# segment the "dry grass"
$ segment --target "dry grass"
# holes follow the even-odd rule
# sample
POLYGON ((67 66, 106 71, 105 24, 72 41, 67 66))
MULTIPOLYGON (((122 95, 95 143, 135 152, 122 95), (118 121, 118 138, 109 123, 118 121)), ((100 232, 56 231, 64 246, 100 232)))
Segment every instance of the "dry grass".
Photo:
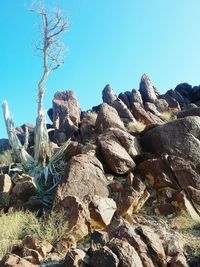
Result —
POLYGON ((87 116, 87 120, 91 123, 91 125, 95 126, 95 124, 97 117, 97 113, 93 111, 89 111, 91 112, 88 112, 87 116))
POLYGON ((166 122, 171 120, 172 118, 173 117, 171 112, 169 111, 163 111, 165 112, 161 112, 159 115, 159 116, 162 120, 166 122))
POLYGON ((184 248, 189 257, 193 258, 194 257, 199 257, 199 261, 200 259, 200 222, 198 222, 194 220, 187 215, 186 214, 182 214, 178 216, 169 220, 169 227, 175 230, 181 234, 184 246, 184 248))
POLYGON ((0 260, 6 252, 11 252, 14 245, 21 244, 23 238, 27 235, 34 235, 39 241, 45 240, 49 242, 53 245, 65 234, 68 229, 68 223, 64 219, 63 212, 52 212, 41 221, 39 221, 36 214, 29 212, 18 211, 13 213, 0 213, 0 260))
POLYGON ((145 128, 146 126, 143 122, 137 121, 136 122, 132 122, 128 123, 127 127, 127 131, 129 132, 138 133, 142 132, 145 128))
POLYGON ((13 163, 12 152, 11 150, 7 150, 5 151, 1 154, 0 155, 0 164, 5 165, 10 165, 8 164, 13 163))

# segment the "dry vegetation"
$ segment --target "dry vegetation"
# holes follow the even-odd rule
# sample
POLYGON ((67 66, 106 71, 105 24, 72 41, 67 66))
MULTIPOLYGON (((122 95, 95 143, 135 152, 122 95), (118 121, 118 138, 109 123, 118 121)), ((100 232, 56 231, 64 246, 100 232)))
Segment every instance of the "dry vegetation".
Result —
POLYGON ((91 111, 87 113, 87 119, 91 124, 91 125, 95 126, 95 124, 97 117, 97 113, 93 111, 91 111))
POLYGON ((187 215, 186 214, 182 214, 169 220, 169 227, 177 231, 181 234, 185 250, 189 257, 197 257, 200 261, 200 222, 198 222, 194 220, 187 215))
POLYGON ((12 153, 12 151, 11 150, 8 150, 4 151, 4 152, 0 154, 0 164, 3 165, 8 165, 13 162, 12 153))
POLYGON ((143 122, 137 121, 136 122, 132 122, 128 123, 127 127, 127 131, 129 132, 138 133, 142 132, 145 128, 146 126, 143 122))
POLYGON ((51 212, 48 217, 41 221, 39 221, 36 214, 29 212, 18 211, 13 213, 0 213, 0 257, 1 259, 6 252, 11 252, 14 245, 20 245, 23 239, 27 235, 33 235, 40 241, 45 240, 49 242, 53 245, 62 238, 64 234, 68 229, 68 223, 64 219, 63 212, 51 212))

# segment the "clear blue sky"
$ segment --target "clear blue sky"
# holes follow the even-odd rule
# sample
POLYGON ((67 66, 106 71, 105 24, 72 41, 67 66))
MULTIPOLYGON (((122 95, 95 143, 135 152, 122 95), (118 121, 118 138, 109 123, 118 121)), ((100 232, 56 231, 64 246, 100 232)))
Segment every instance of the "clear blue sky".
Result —
MULTIPOLYGON (((103 88, 107 83, 111 84, 117 94, 122 91, 138 88, 141 75, 146 72, 151 78, 154 84, 161 93, 175 87, 179 82, 187 82, 193 85, 200 85, 200 0, 60 0, 56 1, 46 0, 47 4, 52 6, 58 3, 65 13, 69 16, 71 24, 70 31, 65 34, 64 41, 68 50, 63 67, 50 76, 47 85, 45 99, 45 109, 51 108, 51 101, 55 92, 69 89, 74 90, 83 110, 87 109, 101 102, 101 93, 103 88)), ((36 109, 37 84, 42 72, 42 60, 35 56, 31 45, 33 40, 37 38, 37 28, 33 25, 40 20, 26 8, 32 2, 28 0, 0 0, 0 6, 1 13, 0 20, 1 35, 0 48, 0 101, 7 100, 12 111, 16 126, 29 122, 35 123, 36 109)), ((6 137, 5 128, 2 114, 0 114, 0 137, 6 137)))

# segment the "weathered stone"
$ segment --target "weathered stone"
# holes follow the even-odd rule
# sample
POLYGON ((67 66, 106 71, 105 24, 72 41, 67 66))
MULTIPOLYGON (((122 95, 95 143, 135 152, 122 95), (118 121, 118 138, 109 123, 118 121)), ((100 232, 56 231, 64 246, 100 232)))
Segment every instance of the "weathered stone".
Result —
POLYGON ((172 186, 176 188, 178 187, 175 181, 173 181, 173 174, 169 168, 169 167, 162 159, 154 158, 153 159, 149 159, 137 165, 137 170, 139 170, 141 174, 147 178, 151 186, 153 186, 153 188, 157 189, 169 186, 172 186))
POLYGON ((19 180, 17 182, 14 186, 12 190, 12 198, 16 198, 25 202, 26 201, 32 196, 34 196, 38 194, 38 192, 35 184, 33 178, 29 176, 24 176, 26 177, 23 177, 19 180))
MULTIPOLYGON (((0 153, 2 153, 7 150, 11 149, 9 142, 9 140, 4 138, 2 139, 0 139, 0 153)), ((2 165, 3 163, 4 162, 0 162, 2 165)))
POLYGON ((119 116, 116 110, 116 109, 105 103, 103 103, 100 108, 96 121, 95 127, 99 130, 104 130, 111 127, 115 127, 120 129, 125 130, 125 129, 124 125, 119 116))
POLYGON ((117 238, 113 238, 107 245, 117 256, 119 260, 119 266, 124 267, 143 267, 143 265, 139 256, 135 249, 130 245, 127 241, 118 239, 117 238))
POLYGON ((5 208, 9 206, 10 198, 10 194, 12 186, 12 182, 10 176, 7 174, 0 174, 0 209, 1 209, 5 208))
POLYGON ((141 153, 140 147, 138 142, 136 138, 126 132, 116 128, 110 128, 99 136, 98 140, 100 145, 102 155, 103 155, 106 165, 110 170, 116 173, 121 174, 125 173, 129 171, 135 167, 135 164, 132 158, 133 158, 141 153))
POLYGON ((113 253, 111 249, 110 249, 106 246, 102 247, 104 248, 100 248, 100 249, 93 252, 90 263, 91 267, 118 267, 119 265, 119 260, 117 256, 113 253))
POLYGON ((132 105, 132 104, 136 102, 137 103, 139 103, 142 107, 143 103, 142 97, 139 91, 134 89, 133 89, 131 93, 130 99, 131 101, 131 107, 132 105))
POLYGON ((55 246, 57 250, 61 253, 66 253, 72 249, 75 249, 77 244, 76 241, 75 237, 73 235, 69 234, 68 235, 63 237, 57 242, 55 246))
POLYGON ((67 228, 66 236, 71 234, 75 237, 76 241, 77 241, 81 239, 89 233, 90 217, 89 211, 87 205, 77 197, 75 196, 66 196, 63 200, 58 203, 53 209, 56 211, 61 211, 63 212, 63 216, 65 220, 68 225, 68 230, 67 228))
POLYGON ((82 142, 87 142, 89 140, 94 140, 96 138, 97 134, 95 131, 95 124, 97 116, 97 113, 89 111, 87 112, 82 112, 82 117, 79 129, 81 137, 82 142))
POLYGON ((54 95, 53 104, 53 120, 54 128, 59 131, 56 132, 60 133, 58 132, 63 132, 66 136, 66 138, 68 138, 75 134, 77 134, 76 133, 78 129, 78 125, 80 121, 80 107, 75 95, 72 91, 65 91, 63 92, 58 92, 54 95))
POLYGON ((149 102, 145 102, 144 106, 145 110, 150 112, 157 116, 161 115, 160 114, 160 113, 157 109, 157 108, 154 103, 149 102))
POLYGON ((146 188, 145 184, 136 177, 132 175, 132 184, 130 185, 125 185, 124 190, 123 189, 120 195, 120 198, 117 204, 117 214, 124 216, 128 215, 131 216, 134 212, 138 212, 142 207, 150 195, 146 189, 146 188))
POLYGON ((184 110, 182 111, 177 114, 177 118, 183 118, 189 116, 200 116, 200 107, 195 107, 190 109, 184 110))
POLYGON ((137 120, 144 123, 145 125, 149 125, 153 123, 162 123, 162 120, 158 117, 154 115, 150 112, 146 112, 142 106, 142 105, 136 102, 135 101, 132 105, 132 110, 133 114, 136 119, 137 120))
POLYGON ((79 249, 71 249, 67 254, 64 261, 64 266, 75 267, 85 267, 89 261, 89 257, 83 250, 79 249))
POLYGON ((106 244, 109 240, 109 237, 107 232, 106 231, 96 230, 91 234, 91 247, 92 251, 99 250, 97 249, 101 248, 106 245, 106 244))
POLYGON ((140 91, 144 104, 146 102, 150 102, 154 103, 157 98, 157 94, 149 78, 146 74, 144 74, 141 79, 140 83, 140 87, 139 91, 140 91))
POLYGON ((178 193, 173 195, 172 200, 172 204, 173 204, 177 207, 182 211, 186 211, 190 216, 192 218, 195 220, 200 222, 200 213, 191 202, 188 198, 185 192, 182 189, 182 191, 178 193))
POLYGON ((176 109, 178 111, 180 110, 180 106, 178 101, 174 98, 168 94, 167 93, 161 96, 160 97, 166 101, 169 107, 169 108, 176 109))
POLYGON ((192 86, 190 84, 186 83, 182 83, 178 85, 177 85, 175 89, 175 91, 179 93, 182 97, 189 100, 189 101, 191 100, 190 97, 193 91, 192 90, 192 86))
POLYGON ((167 101, 163 98, 160 97, 159 99, 155 100, 155 103, 154 103, 159 113, 160 112, 164 112, 168 110, 169 109, 169 105, 167 101))
POLYGON ((2 258, 2 260, 0 262, 0 266, 3 267, 31 267, 36 266, 32 264, 28 261, 14 254, 8 253, 2 258))
POLYGON ((200 153, 199 155, 200 147, 200 117, 194 116, 192 117, 188 117, 171 121, 167 123, 153 128, 146 132, 143 137, 141 141, 144 151, 148 151, 148 152, 161 154, 166 153, 172 155, 178 156, 184 158, 185 160, 189 160, 195 164, 200 164, 200 153))
POLYGON ((80 154, 73 157, 68 164, 67 168, 59 186, 58 187, 56 192, 54 201, 54 205, 67 196, 71 195, 72 196, 76 196, 82 199, 88 195, 95 196, 93 195, 98 195, 103 197, 107 197, 109 195, 106 178, 104 175, 103 167, 100 161, 94 156, 86 154, 80 154))
POLYGON ((119 116, 124 123, 125 125, 129 123, 130 122, 134 122, 136 121, 133 115, 126 105, 118 98, 116 100, 111 103, 111 106, 115 108, 118 113, 119 116))
POLYGON ((89 207, 90 214, 91 218, 91 224, 94 229, 99 229, 104 228, 110 223, 113 216, 117 208, 115 201, 111 198, 103 198, 98 196, 94 196, 93 200, 90 202, 89 207))
POLYGON ((120 99, 121 99, 128 108, 131 109, 131 92, 127 91, 123 93, 120 93, 118 97, 120 99))
POLYGON ((102 96, 103 102, 108 103, 106 104, 111 104, 113 101, 117 99, 117 97, 114 92, 112 87, 108 84, 109 85, 106 85, 102 92, 102 96))
POLYGON ((182 107, 188 104, 189 102, 189 100, 183 98, 183 97, 178 91, 174 90, 170 89, 172 90, 168 90, 165 95, 166 96, 168 95, 169 96, 177 101, 181 107, 182 107))
POLYGON ((170 267, 189 267, 189 266, 185 257, 183 253, 181 253, 173 257, 170 261, 168 265, 170 267))

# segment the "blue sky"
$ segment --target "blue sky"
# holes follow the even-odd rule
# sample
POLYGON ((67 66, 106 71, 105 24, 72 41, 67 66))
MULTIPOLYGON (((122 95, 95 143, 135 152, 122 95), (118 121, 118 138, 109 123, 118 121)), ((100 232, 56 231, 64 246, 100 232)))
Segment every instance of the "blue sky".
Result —
MULTIPOLYGON (((69 32, 65 33, 64 39, 67 49, 65 64, 50 76, 46 87, 45 104, 45 109, 51 108, 51 102, 55 92, 69 89, 75 91, 83 111, 100 103, 102 90, 105 85, 110 83, 117 94, 121 92, 138 88, 141 75, 147 73, 158 90, 162 93, 174 87, 181 82, 187 82, 193 85, 200 85, 200 0, 194 0, 59 0, 45 0, 49 7, 53 6, 57 3, 68 16, 71 24, 69 32)), ((16 126, 29 122, 35 123, 37 104, 37 84, 42 74, 42 63, 41 58, 35 56, 31 43, 38 38, 36 23, 40 23, 38 17, 31 13, 27 9, 31 2, 27 0, 1 0, 0 5, 1 10, 0 23, 1 32, 0 51, 0 101, 7 100, 13 115, 16 126)), ((0 138, 6 137, 5 127, 2 114, 0 114, 0 138)))

